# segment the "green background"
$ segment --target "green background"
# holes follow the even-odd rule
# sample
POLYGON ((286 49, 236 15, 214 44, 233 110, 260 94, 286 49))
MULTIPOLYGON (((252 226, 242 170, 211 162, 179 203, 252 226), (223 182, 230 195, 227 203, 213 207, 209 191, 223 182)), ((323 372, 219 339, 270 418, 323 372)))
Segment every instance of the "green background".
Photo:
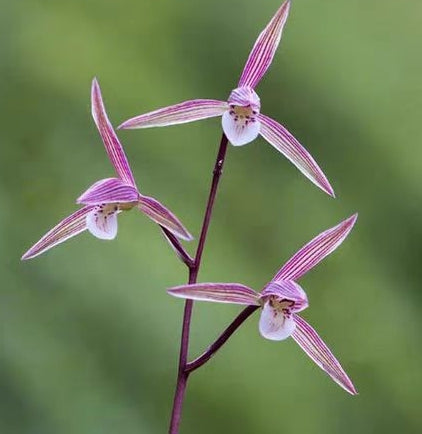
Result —
MULTIPOLYGON (((112 124, 155 108, 195 97, 225 99, 236 83, 255 38, 280 4, 275 0, 253 1, 133 0, 110 1, 2 0, 0 18, 0 180, 0 432, 6 434, 51 434, 166 433, 175 381, 183 301, 166 296, 165 288, 186 282, 186 272, 153 223, 136 212, 122 214, 118 238, 105 243, 86 233, 27 263, 19 260, 23 252, 60 219, 76 209, 75 198, 96 180, 113 175, 90 114, 90 83, 97 75, 112 124)), ((313 154, 334 186, 338 199, 332 200, 309 182, 281 155, 261 139, 241 148, 230 147, 199 280, 241 282, 259 290, 291 254, 314 236, 359 210, 359 220, 348 241, 332 256, 301 280, 311 302, 304 316, 319 331, 356 384, 360 395, 350 397, 311 362, 292 340, 276 343, 262 339, 257 332, 258 315, 253 316, 210 363, 190 377, 180 433, 311 434, 352 433, 418 433, 422 431, 421 266, 422 59, 420 50, 422 1, 295 0, 275 61, 258 88, 263 112, 282 122, 313 154)), ((176 213, 197 237, 220 134, 220 120, 213 119, 191 124, 158 129, 119 132, 142 192, 159 199, 176 213)), ((235 306, 198 303, 193 314, 191 356, 203 350, 241 309, 235 306)))

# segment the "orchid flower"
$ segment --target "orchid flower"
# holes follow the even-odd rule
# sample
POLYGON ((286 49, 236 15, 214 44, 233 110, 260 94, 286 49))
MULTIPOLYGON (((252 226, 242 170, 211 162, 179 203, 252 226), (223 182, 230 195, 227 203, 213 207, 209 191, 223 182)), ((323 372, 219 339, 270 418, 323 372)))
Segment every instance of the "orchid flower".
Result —
POLYGON ((259 36, 254 45, 242 72, 237 88, 232 91, 227 102, 210 99, 197 99, 187 101, 134 117, 124 122, 119 128, 129 129, 155 127, 186 123, 207 118, 222 116, 222 128, 229 141, 235 146, 242 146, 254 140, 259 134, 294 164, 301 172, 326 193, 334 197, 334 192, 328 180, 309 152, 303 147, 287 129, 274 120, 260 113, 260 99, 254 89, 260 81, 271 64, 280 40, 290 7, 290 1, 285 1, 259 36))
POLYGON ((84 205, 82 208, 64 219, 53 228, 22 256, 22 259, 30 259, 82 232, 87 229, 97 238, 109 240, 114 239, 117 234, 117 215, 121 212, 136 208, 148 216, 151 220, 165 228, 177 237, 190 241, 192 237, 175 215, 154 198, 142 195, 138 189, 126 156, 107 116, 103 102, 99 85, 94 78, 91 93, 92 115, 104 144, 107 153, 118 177, 103 179, 95 183, 77 199, 77 203, 84 205))
POLYGON ((187 299, 260 306, 262 310, 259 325, 260 332, 263 337, 272 340, 283 340, 291 336, 310 358, 331 377, 334 381, 351 394, 357 394, 355 387, 332 353, 316 332, 298 313, 309 307, 306 293, 296 281, 320 262, 337 248, 345 239, 353 227, 357 218, 355 214, 334 227, 324 231, 304 246, 287 261, 260 293, 244 285, 237 283, 203 283, 179 286, 171 288, 167 291, 174 296, 187 299))

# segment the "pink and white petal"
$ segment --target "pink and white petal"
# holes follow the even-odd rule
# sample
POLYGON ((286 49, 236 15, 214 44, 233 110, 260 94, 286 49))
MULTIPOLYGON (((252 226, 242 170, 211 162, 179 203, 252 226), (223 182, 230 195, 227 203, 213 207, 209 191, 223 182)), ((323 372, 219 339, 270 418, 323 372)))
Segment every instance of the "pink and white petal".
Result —
POLYGON ((272 62, 274 56, 279 44, 284 26, 288 16, 290 5, 290 1, 285 1, 277 11, 266 27, 258 37, 250 53, 242 73, 238 86, 248 86, 253 88, 257 85, 268 69, 272 62))
POLYGON ((114 130, 108 118, 103 102, 100 88, 96 78, 93 79, 91 93, 92 116, 103 141, 107 154, 118 176, 125 182, 135 187, 136 186, 134 177, 130 168, 127 158, 114 130))
MULTIPOLYGON (((257 93, 252 88, 248 87, 238 87, 240 88, 233 89, 230 94, 228 101, 229 105, 232 106, 248 107, 254 112, 259 112, 261 106, 260 99, 257 93)), ((258 113, 252 113, 256 115, 258 113)))
POLYGON ((230 111, 226 111, 222 117, 222 127, 225 134, 232 145, 237 146, 241 146, 251 142, 259 135, 260 129, 260 123, 258 119, 252 119, 248 120, 244 119, 241 120, 236 118, 230 111))
POLYGON ((293 163, 306 177, 330 196, 335 197, 334 191, 325 175, 311 155, 295 138, 287 129, 274 120, 260 113, 257 118, 261 121, 261 127, 260 134, 275 148, 293 163))
POLYGON ((86 218, 86 222, 87 228, 91 234, 100 239, 107 240, 111 240, 115 238, 117 234, 118 227, 117 218, 118 211, 113 209, 107 210, 107 204, 105 207, 101 206, 95 207, 91 212, 87 214, 86 218))
POLYGON ((342 244, 352 229, 359 215, 356 213, 336 226, 325 231, 320 234, 304 246, 286 262, 283 266, 277 273, 272 281, 289 280, 297 280, 323 260, 326 257, 342 244))
POLYGON ((350 394, 355 395, 358 393, 349 377, 347 375, 337 360, 315 330, 303 319, 297 315, 293 315, 294 321, 296 323, 296 327, 293 332, 292 337, 311 359, 322 369, 339 385, 350 394))
POLYGON ((95 183, 90 187, 77 199, 77 203, 88 204, 92 204, 94 205, 104 203, 119 203, 138 202, 139 194, 135 187, 124 182, 120 179, 116 178, 106 178, 95 183))
POLYGON ((261 315, 259 323, 259 330, 261 335, 266 339, 279 341, 288 338, 293 332, 295 328, 295 323, 291 315, 290 316, 286 315, 282 312, 272 307, 268 300, 264 305, 261 315))
POLYGON ((121 129, 131 129, 140 128, 159 127, 186 123, 208 118, 220 116, 228 109, 228 103, 221 101, 209 99, 198 99, 187 101, 163 108, 134 117, 122 123, 118 128, 121 129))
POLYGON ((82 232, 86 229, 86 215, 94 208, 91 206, 85 206, 64 219, 60 222, 44 236, 23 255, 21 259, 25 260, 33 258, 39 255, 74 236, 82 232))
POLYGON ((154 198, 141 195, 139 199, 138 208, 152 220, 156 223, 166 228, 172 233, 179 238, 189 241, 193 240, 192 236, 185 228, 177 217, 168 209, 154 198))
POLYGON ((244 285, 236 283, 201 283, 197 284, 183 285, 170 288, 167 292, 176 297, 195 300, 247 305, 259 305, 258 294, 250 288, 244 285))
POLYGON ((261 297, 263 298, 271 296, 274 296, 281 300, 286 300, 293 301, 294 305, 289 309, 293 312, 298 312, 303 310, 308 307, 308 301, 307 296, 305 292, 300 285, 295 282, 291 281, 283 280, 273 281, 268 284, 261 293, 261 297))

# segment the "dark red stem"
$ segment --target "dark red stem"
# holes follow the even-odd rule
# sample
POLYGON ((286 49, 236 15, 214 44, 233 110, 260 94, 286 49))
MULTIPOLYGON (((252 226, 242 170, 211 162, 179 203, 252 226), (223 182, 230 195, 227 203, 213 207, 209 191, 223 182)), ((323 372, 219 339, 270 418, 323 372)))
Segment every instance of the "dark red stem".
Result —
POLYGON ((214 342, 208 348, 204 353, 194 360, 186 365, 185 372, 190 373, 197 369, 207 362, 225 343, 231 336, 243 323, 249 316, 257 310, 261 306, 250 305, 245 308, 229 325, 214 342))
POLYGON ((170 232, 169 230, 162 226, 160 226, 162 231, 164 235, 171 244, 173 247, 176 253, 181 260, 181 261, 185 263, 188 268, 190 269, 194 266, 194 261, 187 252, 177 237, 170 232))
MULTIPOLYGON (((188 355, 190 327, 193 304, 193 300, 186 300, 185 304, 183 320, 179 360, 178 375, 169 430, 169 434, 178 434, 181 416, 183 401, 189 373, 187 369, 187 359, 188 355)), ((189 269, 189 278, 188 283, 196 283, 206 239, 218 186, 221 176, 227 149, 228 140, 223 132, 214 168, 212 181, 205 212, 195 257, 192 264, 188 265, 189 269)), ((175 245, 176 250, 180 252, 175 245)))

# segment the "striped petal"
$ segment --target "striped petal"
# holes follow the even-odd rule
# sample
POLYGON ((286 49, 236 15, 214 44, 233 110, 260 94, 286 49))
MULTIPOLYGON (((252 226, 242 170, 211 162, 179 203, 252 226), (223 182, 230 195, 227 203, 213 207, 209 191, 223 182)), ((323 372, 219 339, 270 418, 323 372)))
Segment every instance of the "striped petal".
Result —
POLYGON ((177 217, 169 210, 154 198, 141 195, 139 199, 138 208, 152 220, 156 223, 164 227, 176 236, 182 239, 189 241, 193 239, 192 235, 187 231, 177 217))
POLYGON ((94 205, 104 203, 117 203, 138 202, 139 194, 135 187, 129 185, 117 178, 109 178, 98 181, 94 184, 77 199, 77 203, 94 205))
POLYGON ((271 64, 281 38, 282 33, 289 11, 290 5, 290 1, 285 1, 278 10, 266 27, 261 33, 256 41, 243 70, 238 86, 248 86, 254 88, 259 82, 271 64))
POLYGON ((135 181, 126 156, 114 130, 107 116, 103 102, 100 88, 96 79, 94 79, 92 83, 91 95, 92 111, 92 115, 99 132, 104 143, 105 148, 109 158, 118 176, 125 182, 135 187, 135 181))
POLYGON ((258 114, 258 118, 261 122, 260 134, 273 146, 287 158, 310 180, 330 196, 335 197, 334 192, 328 180, 318 165, 309 153, 294 137, 291 133, 287 131, 284 127, 274 120, 262 114, 258 114))
POLYGON ((296 327, 292 334, 292 337, 296 342, 315 363, 322 369, 339 385, 350 394, 355 395, 358 393, 349 377, 347 375, 337 360, 315 330, 303 319, 297 315, 293 315, 296 327))
POLYGON ((86 215, 94 208, 90 205, 80 209, 64 219, 59 223, 45 235, 20 258, 24 260, 33 258, 41 254, 55 246, 84 231, 86 228, 86 215))
POLYGON ((261 298, 274 297, 279 301, 287 300, 293 302, 292 306, 289 306, 289 310, 292 312, 299 312, 303 310, 308 307, 308 301, 307 296, 304 290, 296 282, 290 281, 285 281, 281 280, 276 282, 270 282, 264 289, 261 293, 261 298))
POLYGON ((184 285, 173 287, 167 290, 169 294, 180 298, 196 300, 247 305, 259 305, 258 294, 250 288, 244 285, 236 283, 200 283, 198 284, 184 285))
POLYGON ((260 111, 261 106, 260 99, 258 95, 252 88, 248 87, 239 87, 232 90, 229 97, 228 101, 230 108, 239 107, 250 108, 250 115, 257 115, 260 111))
POLYGON ((264 305, 260 318, 259 327, 260 334, 266 339, 278 341, 288 338, 293 332, 296 326, 292 316, 272 306, 270 301, 267 301, 264 305))
POLYGON ((273 279, 273 281, 288 280, 297 280, 323 260, 327 256, 335 250, 346 238, 352 229, 357 219, 358 214, 354 214, 336 226, 323 232, 313 239, 299 250, 296 254, 292 256, 278 272, 273 279))
POLYGON ((181 103, 156 110, 130 119, 121 124, 118 128, 127 129, 158 127, 186 123, 222 115, 228 108, 228 103, 216 100, 206 99, 198 99, 186 101, 181 103))

